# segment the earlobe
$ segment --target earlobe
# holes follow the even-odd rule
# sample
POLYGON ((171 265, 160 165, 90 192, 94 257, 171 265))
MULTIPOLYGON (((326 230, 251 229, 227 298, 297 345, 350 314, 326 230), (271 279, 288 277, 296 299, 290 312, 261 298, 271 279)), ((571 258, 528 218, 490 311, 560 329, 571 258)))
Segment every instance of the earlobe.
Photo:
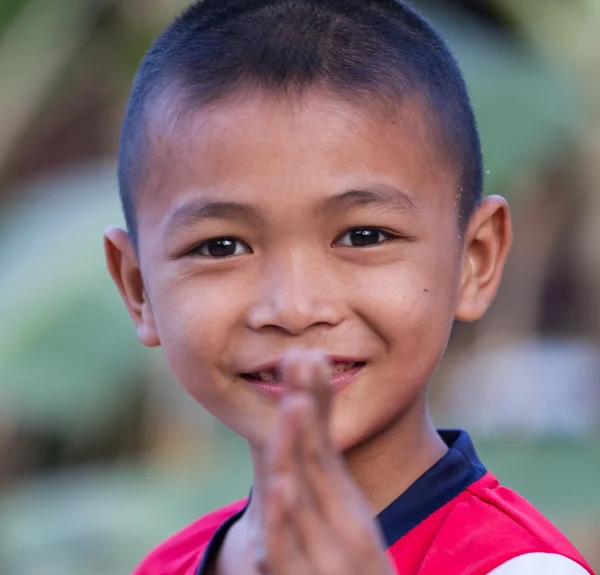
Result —
POLYGON ((455 318, 460 321, 470 322, 481 318, 493 300, 500 283, 504 266, 512 239, 512 231, 510 213, 507 202, 499 196, 491 196, 484 199, 471 217, 465 235, 465 247, 462 270, 461 284, 455 318))
POLYGON ((110 228, 104 232, 104 244, 107 266, 110 274, 121 295, 128 312, 134 323, 138 337, 143 344, 149 347, 156 347, 160 344, 154 320, 153 310, 146 293, 138 260, 135 250, 126 231, 119 228, 110 228))

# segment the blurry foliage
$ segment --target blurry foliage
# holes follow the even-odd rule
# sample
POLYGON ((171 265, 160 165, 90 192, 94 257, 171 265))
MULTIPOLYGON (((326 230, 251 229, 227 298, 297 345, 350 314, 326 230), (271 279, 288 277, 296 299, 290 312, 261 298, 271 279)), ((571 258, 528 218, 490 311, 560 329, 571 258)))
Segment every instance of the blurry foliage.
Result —
MULTIPOLYGON (((5 8, 7 17, 12 16, 10 27, 0 21, 0 67, 0 77, 10 77, 11 81, 0 93, 0 169, 6 164, 27 128, 43 111, 44 106, 58 90, 68 71, 89 62, 93 67, 89 81, 102 91, 113 85, 112 100, 124 97, 134 70, 145 49, 167 18, 183 5, 182 1, 168 3, 160 0, 132 0, 126 3, 115 0, 31 0, 11 3, 12 10, 5 8)), ((504 38, 455 16, 451 11, 425 8, 446 35, 466 73, 479 119, 487 165, 489 190, 498 190, 532 161, 541 159, 559 140, 572 133, 578 119, 575 98, 564 82, 532 55, 507 44, 504 38)))
POLYGON ((193 473, 182 475, 146 465, 117 465, 66 471, 27 481, 0 502, 0 574, 5 575, 123 575, 130 573, 149 548, 205 513, 247 495, 250 481, 248 454, 244 446, 227 430, 222 429, 215 437, 212 451, 201 454, 202 466, 196 466, 193 473))
POLYGON ((83 439, 113 425, 118 414, 131 408, 149 361, 137 339, 110 279, 101 263, 103 256, 101 237, 107 222, 119 223, 121 219, 117 198, 114 192, 114 165, 69 172, 67 177, 45 180, 16 194, 24 200, 9 208, 0 219, 0 267, 3 271, 0 305, 0 396, 3 408, 18 416, 19 424, 34 431, 60 437, 83 439))
POLYGON ((4 0, 0 5, 0 36, 4 31, 11 23, 16 15, 25 3, 25 0, 4 0))
MULTIPOLYGON (((162 0, 1 0, 0 11, 0 192, 7 195, 0 217, 0 412, 14 428, 65 444, 89 445, 131 417, 140 396, 151 397, 164 408, 173 398, 163 401, 154 384, 163 375, 149 352, 138 343, 132 326, 104 267, 101 240, 103 228, 120 220, 113 163, 104 160, 114 152, 118 123, 134 70, 146 47, 165 21, 185 2, 162 0), (90 93, 100 95, 98 129, 99 151, 88 166, 72 168, 66 151, 61 168, 53 176, 8 186, 17 165, 22 174, 36 173, 38 165, 28 165, 21 150, 36 139, 39 126, 69 125, 72 104, 90 93)), ((178 478, 148 464, 154 454, 166 453, 153 443, 138 458, 146 463, 52 472, 36 477, 26 467, 0 500, 0 573, 23 575, 85 573, 103 575, 124 574, 149 547, 183 523, 243 493, 249 483, 249 462, 241 442, 217 426, 204 428, 212 446, 210 455, 189 450, 186 435, 199 430, 189 422, 202 416, 178 410, 176 424, 165 416, 166 409, 153 411, 152 432, 172 436, 172 451, 183 446, 176 464, 195 462, 178 478)), ((577 91, 571 88, 564 75, 532 53, 445 10, 428 10, 448 38, 466 74, 481 129, 488 174, 488 191, 506 190, 523 173, 551 157, 565 140, 574 139, 584 120, 577 91)), ((519 485, 519 478, 539 476, 524 469, 535 461, 558 489, 566 489, 566 478, 549 470, 561 468, 564 452, 545 453, 539 444, 526 444, 507 452, 488 447, 490 467, 519 485)), ((505 0, 514 18, 541 26, 531 34, 541 39, 567 18, 558 2, 505 0), (538 6, 534 19, 525 11, 538 6)), ((557 490, 538 491, 539 484, 522 481, 522 492, 560 519, 566 511, 553 507, 557 490)), ((588 459, 598 468, 598 447, 585 445, 579 452, 582 474, 588 459)), ((50 156, 62 143, 49 138, 43 153, 50 156)), ((597 10, 598 2, 587 1, 588 8, 597 10)), ((577 510, 585 508, 585 500, 577 501, 577 510)))
POLYGON ((445 10, 430 8, 424 11, 443 33, 454 52, 465 75, 480 130, 486 170, 486 191, 510 196, 516 189, 511 185, 532 167, 541 164, 554 154, 568 140, 574 140, 584 119, 580 112, 577 92, 571 88, 562 75, 532 52, 492 30, 487 29, 445 10))
POLYGON ((517 26, 523 30, 531 41, 556 62, 560 63, 563 68, 568 71, 572 78, 588 86, 588 90, 582 94, 597 96, 600 88, 600 77, 597 73, 600 63, 600 54, 598 50, 598 28, 600 24, 600 0, 579 0, 575 2, 567 2, 556 0, 531 0, 524 2, 517 0, 497 0, 497 4, 513 19, 517 26))
MULTIPOLYGON (((147 357, 141 350, 104 269, 100 238, 103 227, 120 220, 112 167, 70 175, 64 180, 37 183, 38 189, 13 191, 9 196, 22 199, 8 206, 0 231, 2 239, 0 256, 5 272, 0 301, 3 320, 0 330, 0 393, 21 424, 54 431, 62 436, 81 435, 101 429, 117 410, 126 409, 137 386, 146 380, 147 357)), ((123 5, 113 1, 96 2, 76 0, 31 0, 21 5, 0 39, 0 70, 13 81, 3 87, 0 102, 0 124, 5 127, 0 138, 0 166, 18 149, 19 137, 38 117, 66 74, 80 58, 90 58, 89 43, 102 38, 104 66, 93 60, 102 74, 128 78, 113 95, 121 102, 142 49, 159 27, 153 12, 166 9, 158 0, 123 5), (131 15, 140 12, 145 17, 135 20, 131 15)), ((490 33, 447 12, 431 11, 431 15, 446 35, 466 73, 482 132, 491 192, 502 188, 533 162, 537 162, 578 125, 575 98, 555 74, 533 57, 490 33)), ((103 79, 92 76, 90 80, 101 84, 103 79)))
POLYGON ((28 124, 34 120, 70 64, 77 55, 90 31, 91 14, 80 0, 30 0, 21 6, 10 25, 4 28, 0 41, 0 78, 10 78, 10 81, 3 81, 0 93, 0 124, 2 128, 0 135, 0 172, 8 159, 11 149, 19 140, 28 124))
MULTIPOLYGON (((563 273, 568 273, 586 317, 580 320, 580 331, 600 344, 600 307, 597 302, 600 291, 600 201, 600 57, 600 0, 579 0, 575 3, 556 0, 495 0, 497 4, 514 23, 542 59, 559 71, 563 79, 578 96, 578 112, 584 121, 577 126, 576 139, 567 145, 550 159, 556 165, 567 159, 570 170, 568 181, 563 181, 562 192, 555 188, 553 193, 538 193, 528 208, 532 216, 527 222, 523 217, 518 232, 523 235, 533 228, 548 236, 546 244, 541 249, 543 259, 555 256, 557 252, 566 251, 562 258, 563 273), (543 220, 549 204, 555 204, 555 214, 561 213, 563 217, 554 217, 544 225, 543 220)), ((515 286, 515 293, 526 288, 528 262, 522 258, 522 263, 513 275, 522 277, 521 286, 515 286)), ((547 281, 551 270, 546 268, 543 279, 547 281)), ((570 302, 558 300, 554 304, 565 306, 570 302)), ((527 239, 517 237, 521 248, 527 239)), ((550 265, 557 266, 556 258, 550 265)), ((539 105, 546 105, 542 98, 539 105)), ((530 300, 529 309, 535 303, 530 300)), ((532 232, 529 237, 536 239, 532 232)))

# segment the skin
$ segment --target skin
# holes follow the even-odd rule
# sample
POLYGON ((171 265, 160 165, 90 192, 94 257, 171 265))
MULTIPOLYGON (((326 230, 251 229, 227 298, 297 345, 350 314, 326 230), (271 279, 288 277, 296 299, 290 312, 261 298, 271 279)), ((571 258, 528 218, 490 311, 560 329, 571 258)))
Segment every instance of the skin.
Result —
POLYGON ((217 570, 231 573, 242 564, 257 571, 277 573, 388 573, 376 529, 333 537, 341 527, 329 520, 336 514, 355 527, 367 522, 399 495, 446 452, 430 419, 426 403, 427 385, 441 358, 454 320, 474 321, 484 314, 497 289, 511 239, 510 213, 503 198, 489 196, 475 211, 462 235, 457 215, 458 180, 453 166, 442 162, 428 134, 424 112, 416 97, 392 111, 368 110, 316 90, 299 98, 251 92, 192 113, 176 131, 165 114, 156 111, 152 166, 137 199, 138 242, 137 253, 124 230, 110 228, 104 236, 108 267, 145 346, 161 345, 178 380, 201 405, 247 440, 253 457, 255 478, 252 505, 227 537, 217 570), (338 544, 305 545, 300 534, 310 532, 290 509, 320 485, 328 485, 338 512, 319 519, 338 544), (329 402, 319 391, 326 359, 298 355, 291 348, 317 348, 328 354, 366 362, 356 379, 329 402), (286 395, 279 402, 265 396, 239 375, 269 362, 279 362, 291 352, 292 370, 287 374, 286 395), (235 255, 225 258, 209 258, 205 241, 218 237, 239 238, 235 255), (348 229, 379 228, 383 233, 371 232, 379 243, 368 247, 352 247, 348 229), (311 465, 327 472, 307 472, 301 445, 321 445, 311 465), (209 202, 244 204, 245 209, 212 209, 211 218, 197 212, 209 202), (273 555, 286 546, 299 550, 295 567, 273 555), (196 216, 176 217, 185 205, 196 207, 196 216), (335 556, 333 569, 321 560, 325 555, 335 556), (304 368, 314 375, 293 376, 304 368))

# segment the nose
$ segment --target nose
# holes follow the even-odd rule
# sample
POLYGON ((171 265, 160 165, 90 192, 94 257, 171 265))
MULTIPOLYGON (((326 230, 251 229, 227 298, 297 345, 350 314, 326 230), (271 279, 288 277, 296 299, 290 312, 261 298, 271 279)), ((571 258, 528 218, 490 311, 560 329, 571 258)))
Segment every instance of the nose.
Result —
POLYGON ((292 335, 299 335, 315 327, 335 326, 342 322, 344 315, 344 301, 337 282, 333 281, 331 272, 323 262, 313 261, 303 253, 295 256, 285 258, 263 271, 257 300, 248 312, 247 325, 254 330, 260 330, 266 328, 276 328, 292 335))

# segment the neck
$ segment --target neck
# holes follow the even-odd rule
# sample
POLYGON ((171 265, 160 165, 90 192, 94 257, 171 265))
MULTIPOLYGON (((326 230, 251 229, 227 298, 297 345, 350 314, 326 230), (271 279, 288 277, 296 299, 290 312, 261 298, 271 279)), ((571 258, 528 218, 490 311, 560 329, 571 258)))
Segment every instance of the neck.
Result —
MULTIPOLYGON (((344 456, 349 472, 368 500, 375 516, 401 495, 424 473, 446 453, 447 447, 435 429, 425 405, 418 405, 408 410, 391 425, 377 435, 345 452, 344 456)), ((236 522, 224 542, 224 548, 219 557, 215 573, 237 573, 241 564, 250 566, 254 557, 252 543, 260 540, 261 520, 260 514, 266 468, 262 451, 251 445, 250 449, 254 467, 254 483, 251 503, 240 521, 236 522)), ((248 567, 247 572, 253 572, 248 567)))
MULTIPOLYGON (((344 456, 349 472, 368 500, 375 515, 379 513, 403 493, 426 471, 446 453, 447 447, 435 429, 426 406, 419 402, 377 435, 346 451, 344 456)), ((251 445, 250 449, 254 468, 254 480, 252 500, 245 517, 251 530, 258 529, 260 522, 259 512, 266 472, 261 450, 251 445)))
POLYGON ((407 412, 397 421, 376 436, 348 451, 344 455, 349 471, 369 502, 375 514, 379 513, 403 493, 447 452, 447 447, 437 432, 426 407, 417 406, 407 412))

